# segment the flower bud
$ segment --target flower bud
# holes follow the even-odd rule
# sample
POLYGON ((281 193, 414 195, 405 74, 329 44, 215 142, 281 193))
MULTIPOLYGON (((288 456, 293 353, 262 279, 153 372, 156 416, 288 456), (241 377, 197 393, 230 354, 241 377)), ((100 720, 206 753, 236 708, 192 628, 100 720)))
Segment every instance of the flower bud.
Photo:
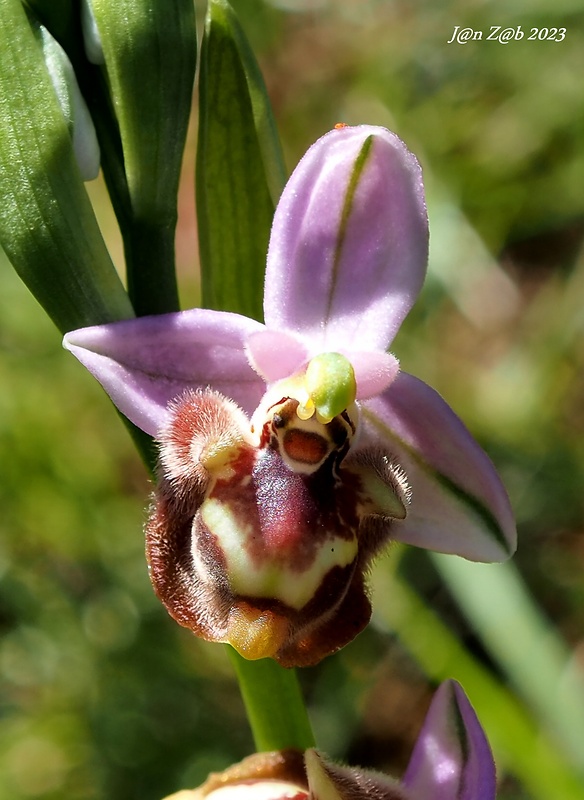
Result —
POLYGON ((81 0, 81 17, 82 31, 86 55, 88 60, 92 63, 98 65, 106 64, 100 35, 91 3, 91 0, 81 0))
POLYGON ((79 88, 73 68, 64 50, 43 26, 39 25, 36 32, 41 44, 45 62, 71 137, 76 160, 83 180, 88 181, 97 178, 100 165, 100 152, 94 125, 87 106, 79 88))

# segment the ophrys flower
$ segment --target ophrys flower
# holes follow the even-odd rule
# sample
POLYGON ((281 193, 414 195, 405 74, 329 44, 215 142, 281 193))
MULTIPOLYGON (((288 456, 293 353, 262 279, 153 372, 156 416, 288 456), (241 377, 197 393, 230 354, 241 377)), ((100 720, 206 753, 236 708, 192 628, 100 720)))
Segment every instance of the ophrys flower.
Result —
POLYGON ((347 643, 365 626, 371 613, 363 579, 373 557, 392 539, 480 561, 504 560, 515 550, 515 529, 506 493, 489 459, 440 396, 424 383, 400 370, 397 359, 387 351, 421 287, 426 270, 428 239, 427 218, 419 163, 395 135, 380 127, 335 128, 310 148, 288 182, 275 213, 267 261, 264 292, 264 324, 233 313, 199 309, 78 330, 65 336, 65 345, 98 378, 123 414, 160 441, 159 481, 147 530, 147 550, 154 587, 174 618, 208 640, 229 642, 248 658, 272 656, 286 666, 312 664, 347 643))

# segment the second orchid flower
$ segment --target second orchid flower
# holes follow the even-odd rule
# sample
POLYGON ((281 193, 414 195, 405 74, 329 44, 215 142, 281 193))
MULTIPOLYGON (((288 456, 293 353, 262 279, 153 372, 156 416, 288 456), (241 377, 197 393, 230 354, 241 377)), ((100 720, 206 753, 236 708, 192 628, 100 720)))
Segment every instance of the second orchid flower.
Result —
POLYGON ((437 689, 417 740, 406 771, 401 782, 380 773, 336 765, 314 750, 257 753, 222 773, 211 774, 204 785, 195 790, 183 790, 165 800, 496 800, 496 771, 488 740, 462 687, 456 681, 446 681, 437 689))

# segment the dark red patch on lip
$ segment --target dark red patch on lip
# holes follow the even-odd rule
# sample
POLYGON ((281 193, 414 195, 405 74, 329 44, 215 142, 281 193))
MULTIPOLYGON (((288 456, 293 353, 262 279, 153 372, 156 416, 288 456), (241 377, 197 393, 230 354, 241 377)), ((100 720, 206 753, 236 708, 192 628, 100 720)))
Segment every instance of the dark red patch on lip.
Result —
POLYGON ((286 431, 283 441, 283 446, 286 453, 290 458, 301 463, 312 464, 318 464, 327 455, 328 449, 328 443, 326 439, 320 435, 316 433, 295 428, 292 428, 286 431))
POLYGON ((340 538, 346 540, 353 540, 359 525, 352 485, 341 486, 333 474, 330 457, 312 475, 303 475, 291 470, 275 450, 267 449, 255 462, 252 472, 252 484, 247 487, 254 497, 258 522, 257 535, 248 539, 244 545, 253 559, 262 562, 268 558, 285 560, 289 567, 302 571, 313 561, 315 552, 321 547, 326 539, 340 538))

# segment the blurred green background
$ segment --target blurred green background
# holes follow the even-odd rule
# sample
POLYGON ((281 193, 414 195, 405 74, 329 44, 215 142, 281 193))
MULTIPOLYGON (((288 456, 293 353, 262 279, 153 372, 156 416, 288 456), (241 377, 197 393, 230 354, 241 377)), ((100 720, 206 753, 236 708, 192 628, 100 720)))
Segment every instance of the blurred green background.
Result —
MULTIPOLYGON (((261 63, 291 171, 306 148, 336 122, 384 124, 397 132, 421 160, 426 176, 431 229, 431 256, 428 283, 393 347, 403 366, 438 388, 489 452, 506 482, 519 523, 520 543, 513 567, 476 567, 397 547, 379 562, 373 578, 377 603, 373 624, 338 656, 300 674, 321 748, 334 757, 399 774, 404 767, 436 681, 456 670, 487 728, 499 763, 500 798, 584 798, 584 249, 584 10, 577 0, 440 4, 375 0, 234 0, 234 5, 261 63), (523 28, 525 38, 505 44, 484 40, 492 25, 523 28), (484 31, 483 41, 447 45, 456 25, 484 31), (532 28, 567 28, 564 41, 526 41, 532 28)), ((144 562, 142 529, 150 486, 125 430, 99 387, 60 346, 60 336, 3 259, 0 277, 0 798, 158 800, 251 752, 251 738, 224 648, 199 642, 167 617, 151 591, 144 562)), ((193 178, 196 112, 185 163, 177 246, 184 308, 197 302, 198 290, 193 178)), ((122 270, 121 247, 102 184, 88 184, 110 250, 122 270)))

